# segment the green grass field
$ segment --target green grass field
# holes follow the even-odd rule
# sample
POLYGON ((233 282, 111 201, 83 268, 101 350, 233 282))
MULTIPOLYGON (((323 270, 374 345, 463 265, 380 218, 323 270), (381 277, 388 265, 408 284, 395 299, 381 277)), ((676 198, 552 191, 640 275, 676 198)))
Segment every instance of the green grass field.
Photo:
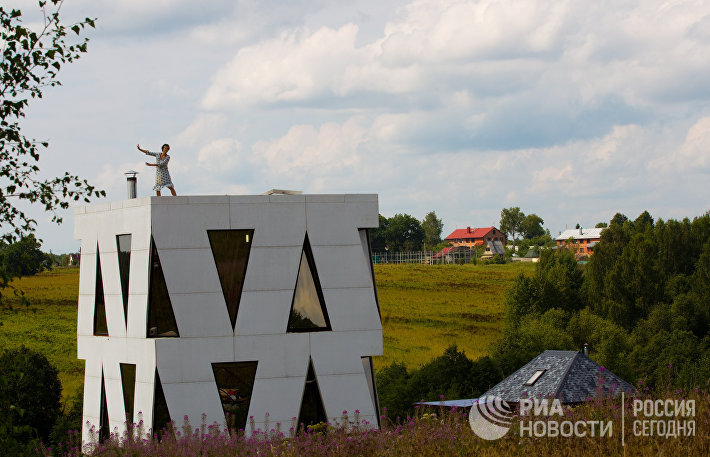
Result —
POLYGON ((409 367, 416 367, 443 353, 444 349, 455 343, 472 359, 488 354, 488 348, 500 335, 502 325, 504 296, 516 276, 521 273, 532 274, 535 265, 528 263, 501 265, 375 265, 375 273, 383 323, 384 355, 374 359, 375 368, 379 369, 396 361, 403 362, 409 367))
MULTIPOLYGON (((383 322, 384 344, 384 356, 374 358, 376 370, 399 360, 410 367, 416 367, 443 353, 444 349, 455 342, 472 360, 487 354, 489 345, 500 336, 503 314, 503 304, 505 293, 519 273, 532 274, 534 265, 518 263, 503 265, 375 265, 375 272, 383 322)), ((84 362, 76 358, 76 331, 79 268, 56 269, 16 281, 11 285, 25 291, 29 306, 21 305, 8 288, 3 293, 3 305, 0 310, 0 349, 16 347, 23 344, 44 354, 59 370, 65 398, 71 398, 82 385, 84 362)))

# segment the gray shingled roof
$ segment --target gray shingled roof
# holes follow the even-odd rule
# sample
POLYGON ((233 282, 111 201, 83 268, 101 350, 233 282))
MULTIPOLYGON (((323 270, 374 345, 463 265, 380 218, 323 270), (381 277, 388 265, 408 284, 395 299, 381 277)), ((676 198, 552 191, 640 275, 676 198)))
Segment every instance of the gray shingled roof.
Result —
POLYGON ((483 396, 498 396, 508 402, 517 403, 522 398, 546 398, 551 397, 558 398, 564 403, 579 403, 599 395, 610 396, 616 396, 623 391, 632 393, 636 390, 628 383, 604 368, 581 353, 574 351, 547 350, 488 391, 483 396), (546 370, 531 386, 524 385, 539 370, 546 370))

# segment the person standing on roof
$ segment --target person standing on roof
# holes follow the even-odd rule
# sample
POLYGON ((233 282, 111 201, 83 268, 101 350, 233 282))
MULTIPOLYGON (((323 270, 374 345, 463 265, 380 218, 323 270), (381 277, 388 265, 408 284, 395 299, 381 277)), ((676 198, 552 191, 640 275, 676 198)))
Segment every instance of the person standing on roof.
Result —
POLYGON ((160 153, 152 152, 141 148, 138 143, 137 149, 147 155, 150 155, 156 157, 156 163, 145 162, 147 166, 156 166, 156 178, 155 185, 152 189, 156 191, 156 196, 161 196, 161 187, 168 187, 174 197, 176 194, 173 183, 172 183, 168 169, 168 163, 170 159, 168 152, 171 147, 167 144, 163 145, 160 153))

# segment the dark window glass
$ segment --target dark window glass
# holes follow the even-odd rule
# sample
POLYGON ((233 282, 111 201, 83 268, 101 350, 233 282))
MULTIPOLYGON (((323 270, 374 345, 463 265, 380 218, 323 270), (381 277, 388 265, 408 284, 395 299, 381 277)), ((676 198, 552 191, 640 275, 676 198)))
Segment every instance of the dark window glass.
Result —
POLYGON ((234 329, 236 321, 242 289, 248 261, 254 230, 211 230, 207 232, 216 266, 219 276, 232 327, 234 329))
POLYGON ((252 362, 244 362, 212 363, 213 372, 225 416, 228 429, 231 432, 244 429, 246 425, 257 366, 257 361, 252 362))
POLYGON ((102 442, 106 440, 110 437, 110 429, 108 412, 103 371, 102 370, 101 383, 101 404, 100 409, 99 432, 99 442, 102 442))
POLYGON ((153 426, 152 428, 154 436, 156 433, 160 438, 164 432, 171 427, 171 420, 159 375, 156 368, 154 393, 153 416, 153 426))
POLYGON ((327 421, 327 417, 325 411, 311 360, 309 360, 309 364, 302 401, 300 408, 298 423, 304 426, 312 425, 327 421))
POLYGON ((311 249, 307 236, 306 236, 302 253, 292 304, 288 325, 288 332, 301 332, 331 330, 330 324, 311 249))
POLYGON ((179 337, 178 329, 175 317, 173 311, 158 253, 154 240, 151 240, 151 263, 148 306, 148 326, 147 337, 179 337))
POLYGON ((123 391, 124 404, 124 408, 126 416, 126 420, 129 425, 133 424, 133 418, 135 390, 136 366, 135 364, 127 364, 121 363, 120 366, 123 391))
POLYGON ((128 299, 129 289, 130 256, 131 254, 131 234, 126 234, 124 235, 117 235, 117 242, 120 278, 124 310, 124 316, 127 326, 128 299))
POLYGON ((97 336, 104 336, 108 335, 104 294, 103 285, 99 252, 97 247, 96 279, 95 296, 94 323, 94 330, 93 334, 97 336))
POLYGON ((372 358, 368 356, 369 357, 361 357, 363 367, 367 380, 368 386, 375 409, 376 415, 378 419, 378 427, 380 426, 379 413, 379 404, 375 380, 374 371, 372 363, 372 358))
MULTIPOLYGON (((363 247, 365 250, 367 261, 369 265, 372 281, 372 286, 374 291, 376 306, 377 304, 378 314, 381 320, 381 314, 379 301, 376 282, 374 270, 372 250, 371 246, 370 233, 369 229, 358 229, 364 231, 364 235, 366 246, 363 242, 363 247)), ((361 241, 362 243, 362 236, 361 241)))

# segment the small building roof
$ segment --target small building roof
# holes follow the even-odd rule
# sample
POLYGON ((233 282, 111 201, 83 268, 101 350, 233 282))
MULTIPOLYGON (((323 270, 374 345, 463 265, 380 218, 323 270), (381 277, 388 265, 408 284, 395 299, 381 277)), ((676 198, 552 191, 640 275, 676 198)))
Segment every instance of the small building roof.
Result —
POLYGON ((581 403, 602 393, 609 396, 615 396, 623 392, 635 392, 634 388, 628 383, 579 352, 573 351, 546 350, 531 361, 488 391, 483 396, 497 396, 508 402, 517 403, 523 398, 559 398, 562 403, 581 403))
POLYGON ((461 229, 457 229, 453 231, 450 235, 445 238, 445 240, 456 239, 461 239, 482 238, 492 230, 496 228, 491 226, 492 227, 475 228, 469 227, 461 229))
POLYGON ((568 229, 562 232, 555 240, 566 240, 570 238, 576 239, 599 239, 604 228, 582 228, 578 229, 568 229))

